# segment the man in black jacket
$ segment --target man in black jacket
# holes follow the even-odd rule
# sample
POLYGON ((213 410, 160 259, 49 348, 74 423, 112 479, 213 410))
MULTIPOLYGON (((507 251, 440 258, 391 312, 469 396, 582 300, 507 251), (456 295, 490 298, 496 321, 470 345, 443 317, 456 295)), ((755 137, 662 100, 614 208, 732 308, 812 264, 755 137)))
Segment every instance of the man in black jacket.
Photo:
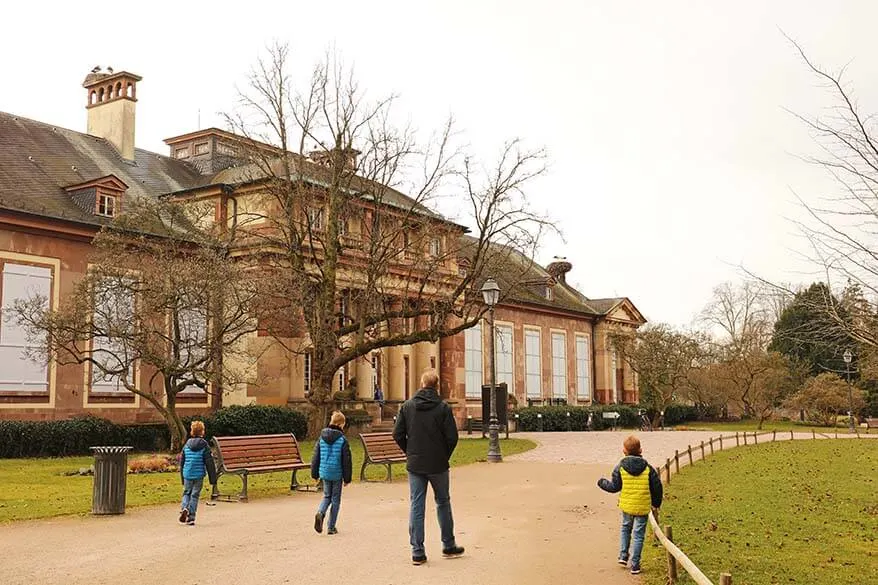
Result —
POLYGON ((413 564, 420 565, 427 561, 424 546, 424 524, 426 492, 428 482, 432 487, 435 500, 443 547, 443 557, 456 557, 463 554, 464 548, 456 545, 449 489, 449 460, 458 442, 458 432, 451 409, 440 397, 437 391, 439 377, 435 370, 427 370, 421 377, 422 388, 401 407, 393 433, 394 440, 406 454, 411 498, 409 530, 413 564))

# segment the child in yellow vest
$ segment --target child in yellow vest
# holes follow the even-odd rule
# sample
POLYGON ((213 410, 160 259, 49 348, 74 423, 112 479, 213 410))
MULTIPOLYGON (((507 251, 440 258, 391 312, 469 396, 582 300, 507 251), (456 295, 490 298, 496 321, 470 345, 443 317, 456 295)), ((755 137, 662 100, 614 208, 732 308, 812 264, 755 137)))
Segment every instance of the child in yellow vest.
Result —
POLYGON ((651 508, 660 509, 663 497, 663 488, 657 472, 641 455, 641 447, 639 439, 630 435, 623 443, 623 452, 625 456, 613 470, 612 479, 600 478, 597 484, 600 488, 611 493, 621 492, 619 499, 619 507, 622 511, 622 519, 620 539, 620 551, 618 561, 620 565, 627 566, 629 562, 629 548, 631 548, 630 562, 631 574, 641 573, 640 563, 648 516, 651 508), (633 535, 633 546, 631 544, 633 535))

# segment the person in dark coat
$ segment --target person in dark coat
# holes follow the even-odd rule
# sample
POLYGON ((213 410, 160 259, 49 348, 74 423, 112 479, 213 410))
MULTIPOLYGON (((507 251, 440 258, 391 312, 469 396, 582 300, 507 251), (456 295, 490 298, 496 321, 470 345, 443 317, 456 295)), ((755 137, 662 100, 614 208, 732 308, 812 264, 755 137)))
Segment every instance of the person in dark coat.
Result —
POLYGON ((217 481, 217 475, 214 461, 207 442, 204 438, 205 427, 203 422, 197 420, 191 422, 190 431, 190 437, 184 446, 180 458, 180 471, 183 484, 183 492, 179 522, 194 527, 196 515, 204 478, 207 475, 211 484, 215 485, 217 481))
POLYGON ((406 401, 400 409, 393 433, 394 440, 406 454, 411 500, 409 529, 413 564, 418 565, 425 563, 427 559, 424 547, 424 520, 427 483, 432 487, 435 499, 444 557, 456 557, 464 554, 464 548, 457 545, 455 538, 449 486, 449 461, 458 441, 458 432, 450 406, 442 400, 437 391, 439 378, 435 370, 427 370, 421 377, 421 388, 412 399, 406 401))
POLYGON ((329 426, 322 430, 320 438, 315 446, 311 464, 311 475, 313 479, 323 481, 324 496, 319 504, 315 519, 314 527, 318 534, 322 532, 325 515, 331 504, 327 534, 332 535, 337 533, 336 524, 340 508, 342 489, 342 484, 349 485, 352 479, 352 460, 350 446, 344 435, 343 429, 346 419, 343 413, 337 411, 332 413, 329 426))

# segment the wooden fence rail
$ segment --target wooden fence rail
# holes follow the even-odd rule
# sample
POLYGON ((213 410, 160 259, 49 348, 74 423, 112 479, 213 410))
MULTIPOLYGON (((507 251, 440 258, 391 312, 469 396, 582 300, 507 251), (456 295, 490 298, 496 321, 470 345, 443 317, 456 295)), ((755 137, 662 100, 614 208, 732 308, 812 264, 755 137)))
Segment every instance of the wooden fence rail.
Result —
MULTIPOLYGON (((663 530, 654 514, 650 511, 649 522, 655 536, 666 550, 668 557, 668 580, 672 585, 677 579, 677 565, 683 567, 697 585, 715 585, 704 574, 673 542, 672 526, 666 525, 663 530)), ((735 446, 741 446, 741 433, 736 432, 734 436, 720 436, 709 439, 710 455, 714 455, 714 443, 718 443, 719 451, 723 450, 724 441, 735 440, 735 446)), ((664 472, 665 484, 670 485, 671 477, 672 459, 667 457, 665 464, 659 467, 657 470, 660 480, 664 472)), ((681 454, 679 450, 675 450, 673 460, 675 474, 680 473, 680 462, 681 454)), ((729 573, 721 573, 719 585, 732 585, 732 578, 729 573)), ((692 455, 692 448, 690 444, 683 454, 688 456, 690 466, 694 466, 695 462, 692 455)), ((758 435, 768 436, 770 432, 766 431, 761 433, 755 431, 751 434, 754 445, 758 445, 758 435)), ((702 461, 706 458, 705 444, 702 440, 700 444, 702 461)), ((771 442, 777 442, 777 431, 770 431, 771 442)), ((748 445, 748 432, 743 432, 744 446, 748 445)), ((818 439, 818 434, 812 429, 812 439, 818 439)), ((820 432, 819 437, 830 439, 829 435, 820 432)), ((795 440, 794 431, 790 430, 790 440, 795 440)))

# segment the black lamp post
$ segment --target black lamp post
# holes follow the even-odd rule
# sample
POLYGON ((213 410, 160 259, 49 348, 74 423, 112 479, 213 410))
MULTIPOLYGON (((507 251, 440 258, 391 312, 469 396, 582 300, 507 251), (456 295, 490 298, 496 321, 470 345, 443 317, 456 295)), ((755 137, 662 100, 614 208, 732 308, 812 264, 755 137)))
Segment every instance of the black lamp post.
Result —
POLYGON ((843 355, 843 359, 846 365, 847 373, 847 378, 849 398, 849 429, 851 433, 855 432, 854 426, 853 409, 852 387, 851 382, 851 373, 850 366, 852 362, 853 356, 852 352, 848 348, 843 355))
POLYGON ((497 415, 497 410, 495 390, 496 384, 494 314, 494 309, 499 299, 500 289, 494 278, 488 278, 481 287, 484 301, 489 308, 489 340, 490 400, 490 416, 488 429, 489 439, 489 444, 487 456, 487 462, 502 462, 502 456, 499 443, 499 423, 497 415))

